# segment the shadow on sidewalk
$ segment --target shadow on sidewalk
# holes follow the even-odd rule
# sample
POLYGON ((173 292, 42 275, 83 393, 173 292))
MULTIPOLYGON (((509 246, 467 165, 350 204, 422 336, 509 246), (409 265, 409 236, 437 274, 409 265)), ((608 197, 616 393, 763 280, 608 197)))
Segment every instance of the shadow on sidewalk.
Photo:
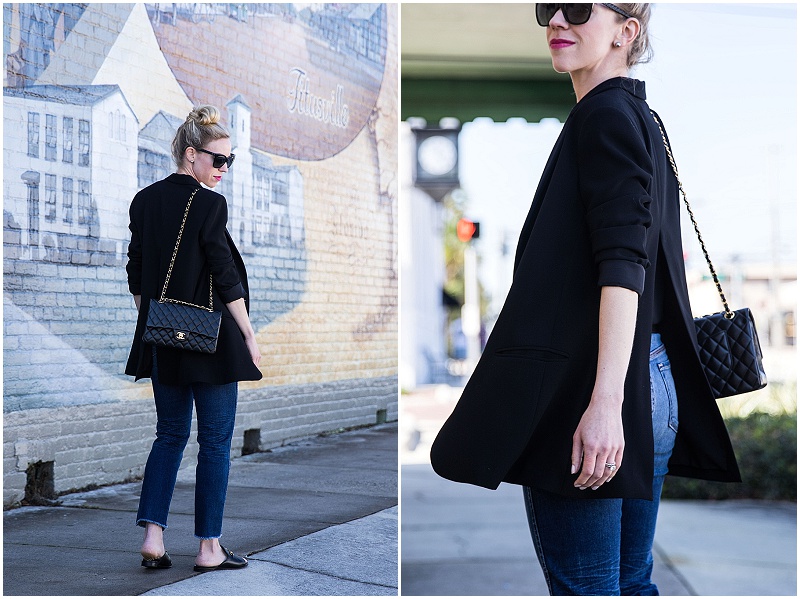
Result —
MULTIPOLYGON (((194 537, 194 473, 186 470, 179 473, 165 538, 174 566, 168 570, 146 570, 140 566, 139 549, 143 532, 134 525, 141 483, 117 485, 93 491, 62 496, 60 507, 27 507, 4 512, 3 595, 135 595, 197 575, 192 570, 198 542, 194 537)), ((328 436, 319 436, 269 451, 232 460, 222 543, 239 554, 250 555, 397 506, 397 422, 328 436)), ((375 561, 392 563, 396 574, 397 542, 381 551, 375 561)), ((237 573, 243 577, 255 575, 258 569, 249 567, 237 573)))

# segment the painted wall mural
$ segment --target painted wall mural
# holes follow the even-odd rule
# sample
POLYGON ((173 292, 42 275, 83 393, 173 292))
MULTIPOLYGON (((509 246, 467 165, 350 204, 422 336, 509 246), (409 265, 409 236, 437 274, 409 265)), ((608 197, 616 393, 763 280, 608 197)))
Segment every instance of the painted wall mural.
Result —
POLYGON ((250 277, 252 320, 274 359, 262 365, 265 385, 390 376, 396 372, 396 68, 396 7, 383 4, 44 4, 10 3, 3 5, 4 82, 3 197, 4 265, 5 411, 141 398, 145 392, 121 375, 135 319, 123 272, 129 238, 127 208, 136 191, 174 171, 169 148, 175 130, 194 104, 211 103, 222 109, 238 160, 218 190, 228 199, 229 229, 245 259, 250 277), (73 380, 54 380, 65 362, 79 364, 73 380), (45 359, 33 357, 44 349, 45 359))
POLYGON ((189 97, 207 97, 211 103, 224 104, 234 90, 248 99, 258 117, 252 129, 253 144, 265 151, 293 158, 317 160, 332 156, 346 147, 365 126, 375 105, 383 77, 387 38, 386 8, 382 5, 366 4, 307 5, 300 10, 292 4, 265 3, 248 5, 230 4, 209 5, 147 4, 148 15, 167 62, 189 97), (270 74, 265 77, 249 77, 253 57, 262 58, 270 74), (264 41, 268 40, 269 46, 281 48, 298 39, 304 40, 290 51, 264 52, 264 41), (194 48, 192 64, 185 60, 186 48, 194 48), (197 64, 207 76, 197 77, 197 64))

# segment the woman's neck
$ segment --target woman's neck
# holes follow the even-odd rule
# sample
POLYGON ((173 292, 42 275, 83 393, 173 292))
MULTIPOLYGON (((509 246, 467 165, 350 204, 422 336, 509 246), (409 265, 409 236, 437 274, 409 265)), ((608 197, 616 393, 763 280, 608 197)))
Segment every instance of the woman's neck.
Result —
POLYGON ((182 165, 183 166, 179 167, 176 171, 176 174, 182 175, 186 175, 196 179, 198 178, 194 175, 193 171, 182 165))
POLYGON ((582 70, 570 72, 574 90, 578 102, 593 89, 603 82, 616 77, 626 77, 630 74, 626 67, 621 67, 611 70, 605 70, 601 71, 595 70, 582 70))

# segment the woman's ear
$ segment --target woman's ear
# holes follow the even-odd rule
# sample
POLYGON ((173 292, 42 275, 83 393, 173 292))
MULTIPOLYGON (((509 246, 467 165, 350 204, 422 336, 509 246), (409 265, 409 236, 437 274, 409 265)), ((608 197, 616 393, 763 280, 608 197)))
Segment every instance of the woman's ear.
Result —
POLYGON ((189 162, 193 164, 196 158, 196 149, 190 146, 186 148, 184 155, 184 158, 189 162))
POLYGON ((616 41, 621 43, 622 46, 628 46, 636 39, 640 32, 641 26, 638 20, 634 18, 628 18, 623 25, 618 36, 616 41))

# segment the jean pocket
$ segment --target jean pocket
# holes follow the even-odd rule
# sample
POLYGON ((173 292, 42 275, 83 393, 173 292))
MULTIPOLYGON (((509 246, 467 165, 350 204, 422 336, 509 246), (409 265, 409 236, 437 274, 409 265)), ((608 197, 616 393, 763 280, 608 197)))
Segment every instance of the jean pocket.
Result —
POLYGON ((671 370, 671 366, 669 360, 658 364, 658 369, 664 386, 665 400, 667 410, 667 424, 676 434, 678 430, 678 408, 676 390, 671 370))

